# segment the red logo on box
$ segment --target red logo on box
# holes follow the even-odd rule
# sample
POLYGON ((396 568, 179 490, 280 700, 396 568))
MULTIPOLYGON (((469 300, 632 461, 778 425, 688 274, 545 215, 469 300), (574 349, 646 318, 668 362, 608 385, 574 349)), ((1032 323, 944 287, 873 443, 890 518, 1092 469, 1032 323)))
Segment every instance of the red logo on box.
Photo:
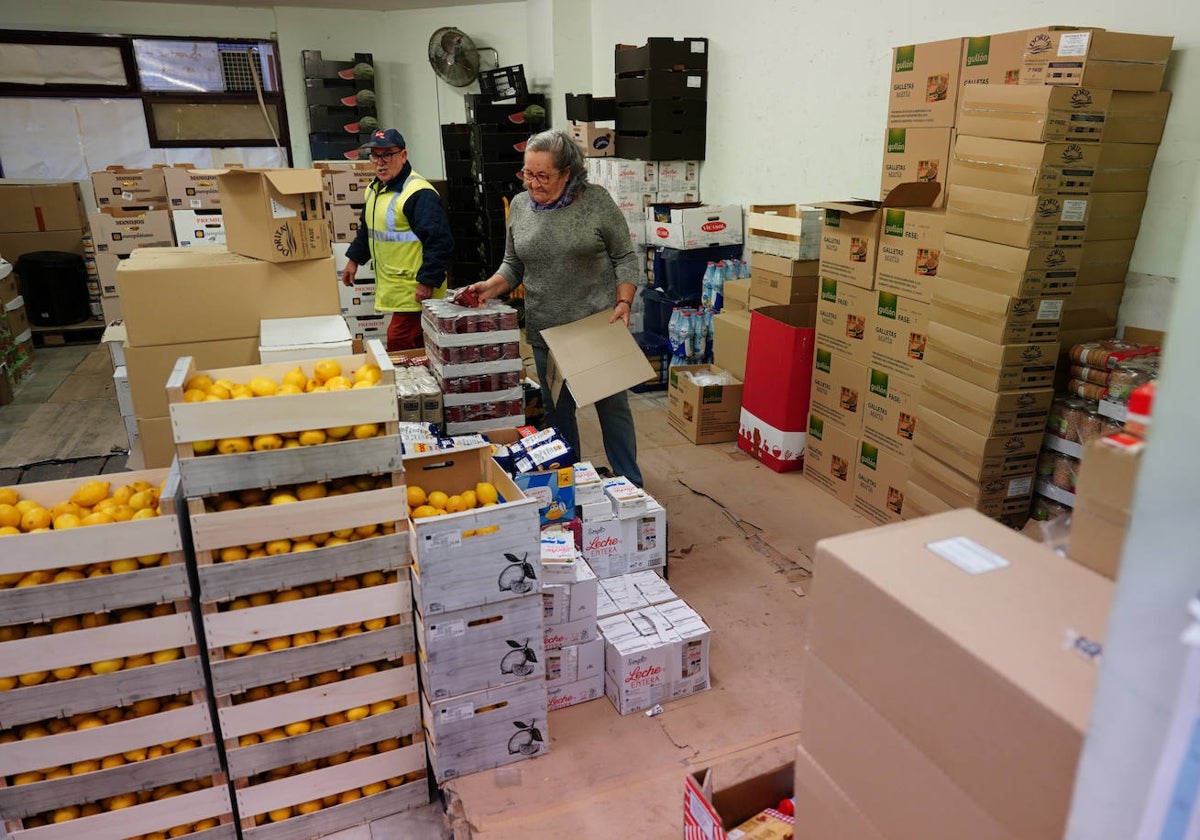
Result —
POLYGON ((710 233, 718 232, 725 229, 728 226, 722 221, 713 221, 705 223, 701 226, 701 230, 710 233))
POLYGON ((659 227, 656 229, 656 233, 659 238, 668 238, 670 233, 668 229, 664 227, 659 227))

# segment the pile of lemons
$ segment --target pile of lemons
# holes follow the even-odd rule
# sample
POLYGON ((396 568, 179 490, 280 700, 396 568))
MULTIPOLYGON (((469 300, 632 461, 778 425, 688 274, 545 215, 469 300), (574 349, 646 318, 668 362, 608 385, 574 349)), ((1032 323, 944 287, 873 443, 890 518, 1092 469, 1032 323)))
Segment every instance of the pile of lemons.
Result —
MULTIPOLYGON (((37 828, 45 825, 65 823, 72 820, 125 809, 148 803, 172 798, 212 787, 213 781, 210 776, 140 791, 120 794, 95 802, 62 807, 47 813, 27 818, 23 822, 23 829, 37 828)), ((131 837, 126 840, 165 840, 215 828, 219 825, 219 818, 211 817, 192 823, 182 824, 169 829, 131 837)))
MULTIPOLYGON (((299 365, 283 375, 280 381, 267 376, 255 376, 245 383, 236 383, 226 378, 213 379, 209 374, 200 373, 186 381, 183 398, 186 403, 208 402, 359 389, 377 386, 382 381, 382 370, 375 363, 365 363, 348 376, 343 375, 341 366, 336 360, 324 359, 315 363, 310 375, 299 365)), ((191 444, 195 455, 230 454, 312 446, 340 440, 368 439, 383 433, 383 426, 377 422, 343 426, 196 441, 191 444)))
POLYGON ((415 485, 407 485, 408 511, 410 518, 417 519, 455 513, 493 505, 499 503, 499 495, 497 489, 491 482, 477 482, 474 487, 450 494, 439 489, 427 493, 422 487, 415 485))

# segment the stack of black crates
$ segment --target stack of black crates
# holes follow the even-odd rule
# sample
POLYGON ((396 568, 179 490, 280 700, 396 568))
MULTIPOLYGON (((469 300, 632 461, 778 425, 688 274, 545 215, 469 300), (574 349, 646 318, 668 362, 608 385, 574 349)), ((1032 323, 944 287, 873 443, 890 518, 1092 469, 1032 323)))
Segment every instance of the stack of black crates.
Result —
POLYGON ((304 50, 303 57, 308 113, 311 160, 355 159, 359 148, 367 141, 371 132, 379 127, 376 107, 373 58, 372 53, 355 53, 353 61, 335 61, 323 59, 320 51, 304 50))
POLYGON ((617 45, 615 52, 616 136, 616 153, 618 157, 645 160, 701 160, 705 158, 707 97, 708 38, 649 38, 645 45, 638 47, 617 45))
POLYGON ((523 167, 525 144, 531 134, 544 129, 548 123, 535 109, 529 114, 530 106, 538 106, 544 115, 547 103, 544 95, 524 93, 497 101, 494 94, 481 93, 466 95, 467 124, 443 124, 442 140, 449 200, 449 216, 455 243, 455 253, 452 271, 452 286, 460 287, 491 276, 503 258, 505 242, 505 217, 508 201, 524 188, 516 173, 523 167))

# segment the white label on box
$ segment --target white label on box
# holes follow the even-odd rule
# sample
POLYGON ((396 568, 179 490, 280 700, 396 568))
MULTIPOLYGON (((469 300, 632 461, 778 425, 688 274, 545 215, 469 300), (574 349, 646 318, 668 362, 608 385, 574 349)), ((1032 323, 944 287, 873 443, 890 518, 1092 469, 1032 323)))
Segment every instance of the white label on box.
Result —
POLYGON ((1083 222, 1086 216, 1087 204, 1086 200, 1073 199, 1063 201, 1061 216, 1062 222, 1083 222))
POLYGON ((195 209, 201 209, 204 203, 202 199, 198 198, 194 198, 189 200, 189 206, 195 209))
POLYGON ((698 76, 688 76, 686 82, 686 86, 690 88, 694 88, 698 89, 702 87, 702 77, 698 76))
POLYGON ((461 547, 462 543, 462 536, 460 531, 452 531, 439 534, 430 534, 425 537, 428 543, 432 547, 461 547))
POLYGON ((699 53, 701 54, 705 52, 705 41, 695 41, 690 44, 690 49, 692 53, 699 53))
POLYGON ((124 200, 129 201, 134 201, 134 195, 130 192, 123 192, 121 195, 124 200))
POLYGON ((466 632, 466 622, 462 620, 457 620, 448 622, 442 622, 430 628, 429 634, 430 640, 435 640, 445 638, 452 638, 464 636, 466 632))
POLYGON ((474 706, 470 703, 446 707, 439 710, 440 722, 444 724, 470 719, 474 717, 475 713, 474 706))
POLYGON ((1036 320, 1041 321, 1058 321, 1061 317, 1064 301, 1060 299, 1043 299, 1039 304, 1036 320))
POLYGON ((1085 31, 1084 32, 1068 33, 1061 34, 1058 52, 1059 57, 1066 56, 1086 56, 1091 32, 1085 31))
POLYGON ((296 217, 298 214, 295 210, 279 203, 273 198, 271 198, 272 217, 276 219, 296 217))
POLYGON ((926 548, 970 574, 980 574, 997 570, 1009 566, 1009 561, 972 540, 965 537, 956 537, 928 544, 926 548))
POLYGON ((1033 483, 1033 477, 1029 476, 1021 479, 1015 479, 1009 482, 1007 494, 1009 498, 1021 497, 1027 495, 1031 492, 1033 483))

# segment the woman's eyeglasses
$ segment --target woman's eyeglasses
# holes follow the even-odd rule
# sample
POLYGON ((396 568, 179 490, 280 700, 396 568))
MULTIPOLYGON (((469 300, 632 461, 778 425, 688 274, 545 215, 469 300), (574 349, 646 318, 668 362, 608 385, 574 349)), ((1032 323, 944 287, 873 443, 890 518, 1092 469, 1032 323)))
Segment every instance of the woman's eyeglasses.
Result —
POLYGON ((384 160, 388 160, 397 155, 401 154, 402 150, 389 151, 391 152, 379 153, 373 152, 369 153, 370 160, 378 162, 384 160))
POLYGON ((561 172, 549 173, 535 173, 525 169, 517 171, 516 176, 519 180, 528 181, 533 181, 544 187, 548 183, 561 172))

